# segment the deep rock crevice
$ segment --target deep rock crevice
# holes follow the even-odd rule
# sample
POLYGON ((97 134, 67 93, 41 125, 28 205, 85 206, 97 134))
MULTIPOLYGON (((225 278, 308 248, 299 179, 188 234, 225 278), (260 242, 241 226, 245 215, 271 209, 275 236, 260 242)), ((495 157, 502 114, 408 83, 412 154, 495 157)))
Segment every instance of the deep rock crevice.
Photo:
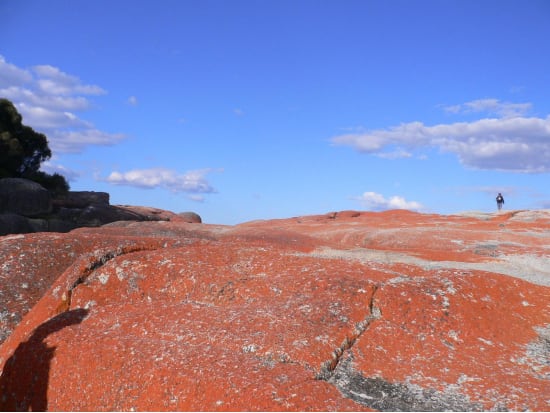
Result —
POLYGON ((353 346, 373 322, 381 317, 381 310, 375 306, 375 295, 379 288, 379 284, 372 287, 372 292, 368 304, 369 314, 361 321, 357 324, 350 334, 347 334, 340 346, 333 350, 331 358, 322 363, 320 371, 316 374, 316 379, 328 381, 331 377, 344 355, 346 351, 351 350, 353 346))

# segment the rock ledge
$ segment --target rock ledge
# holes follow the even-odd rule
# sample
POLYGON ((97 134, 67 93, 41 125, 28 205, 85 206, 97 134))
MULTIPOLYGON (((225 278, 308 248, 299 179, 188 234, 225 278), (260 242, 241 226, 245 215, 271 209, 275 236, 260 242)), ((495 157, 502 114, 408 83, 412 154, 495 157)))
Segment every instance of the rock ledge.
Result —
POLYGON ((179 221, 201 223, 201 218, 196 213, 188 212, 177 215, 173 213, 154 208, 110 205, 109 201, 110 195, 105 192, 81 191, 71 191, 61 198, 53 199, 48 191, 37 183, 21 178, 5 178, 0 180, 0 235, 19 233, 44 232, 67 232, 80 227, 96 227, 119 221, 154 221, 175 219, 179 221))

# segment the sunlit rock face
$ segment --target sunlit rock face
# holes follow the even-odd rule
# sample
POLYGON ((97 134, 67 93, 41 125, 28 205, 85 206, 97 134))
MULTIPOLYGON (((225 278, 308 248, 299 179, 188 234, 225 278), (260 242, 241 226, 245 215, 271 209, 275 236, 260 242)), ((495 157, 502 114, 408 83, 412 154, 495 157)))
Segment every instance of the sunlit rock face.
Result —
POLYGON ((382 410, 546 410, 550 409, 550 210, 486 214, 476 213, 448 216, 392 211, 379 213, 347 211, 277 220, 257 221, 231 226, 190 223, 187 216, 157 212, 170 221, 118 222, 96 228, 80 228, 67 233, 43 233, 0 236, 0 333, 0 407, 4 410, 301 410, 382 410))

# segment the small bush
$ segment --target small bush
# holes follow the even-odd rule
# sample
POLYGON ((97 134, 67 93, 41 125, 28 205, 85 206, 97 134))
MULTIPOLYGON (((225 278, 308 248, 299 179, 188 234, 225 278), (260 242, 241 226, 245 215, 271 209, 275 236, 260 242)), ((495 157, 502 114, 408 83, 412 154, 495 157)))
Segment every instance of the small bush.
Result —
POLYGON ((35 173, 27 178, 36 182, 41 185, 45 188, 51 193, 53 198, 58 198, 66 195, 70 188, 69 184, 63 176, 57 173, 50 175, 44 172, 40 171, 35 173))

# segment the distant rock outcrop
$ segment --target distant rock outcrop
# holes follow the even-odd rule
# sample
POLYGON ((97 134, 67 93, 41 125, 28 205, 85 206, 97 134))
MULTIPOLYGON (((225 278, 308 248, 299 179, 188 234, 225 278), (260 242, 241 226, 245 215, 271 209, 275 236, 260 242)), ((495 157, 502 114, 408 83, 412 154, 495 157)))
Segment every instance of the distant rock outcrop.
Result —
POLYGON ((54 205, 59 207, 70 208, 85 208, 91 205, 109 205, 109 201, 110 197, 108 193, 104 192, 84 191, 70 191, 65 195, 53 201, 54 205))
POLYGON ((184 222, 193 223, 202 223, 202 221, 201 217, 197 214, 193 212, 183 212, 176 215, 184 222))
MULTIPOLYGON (((276 220, 257 221, 230 226, 189 223, 178 217, 170 221, 120 221, 95 228, 81 228, 68 232, 0 236, 0 410, 109 411, 544 411, 550 410, 550 211, 513 211, 480 217, 431 215, 396 210, 378 213, 349 211, 276 220)), ((125 206, 121 208, 148 216, 166 217, 166 211, 125 206)))
MULTIPOLYGON (((0 235, 36 232, 67 232, 79 227, 96 227, 119 221, 148 221, 169 220, 178 216, 174 213, 146 207, 113 206, 109 204, 110 195, 105 192, 81 191, 71 191, 61 197, 53 199, 48 191, 37 183, 21 178, 5 178, 0 180, 0 235)), ((201 222, 201 217, 194 213, 184 213, 184 222, 201 222)))
POLYGON ((0 213, 11 213, 29 217, 34 217, 50 213, 52 208, 52 201, 49 191, 44 188, 39 184, 29 180, 20 178, 5 178, 0 180, 0 213))

